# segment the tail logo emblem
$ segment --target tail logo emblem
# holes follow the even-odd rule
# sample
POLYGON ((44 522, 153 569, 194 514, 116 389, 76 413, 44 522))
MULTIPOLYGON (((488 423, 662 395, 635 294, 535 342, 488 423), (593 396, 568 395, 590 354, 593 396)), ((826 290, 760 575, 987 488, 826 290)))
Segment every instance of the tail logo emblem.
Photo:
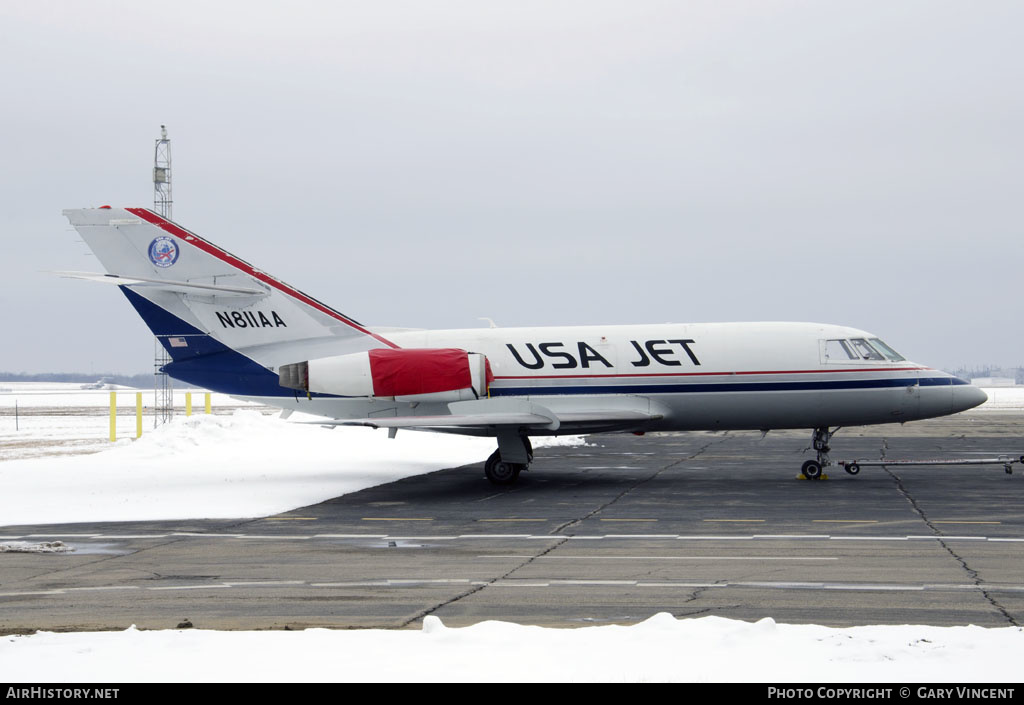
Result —
POLYGON ((158 267, 165 268, 172 266, 177 261, 179 254, 179 249, 175 241, 171 238, 167 236, 161 236, 154 239, 151 243, 148 250, 148 255, 152 263, 158 267))

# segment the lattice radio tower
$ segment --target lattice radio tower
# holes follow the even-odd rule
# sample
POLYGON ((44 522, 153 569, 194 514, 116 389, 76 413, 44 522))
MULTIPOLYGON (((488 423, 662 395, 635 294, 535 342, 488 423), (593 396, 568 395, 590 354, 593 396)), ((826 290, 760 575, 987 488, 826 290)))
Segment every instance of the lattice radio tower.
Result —
MULTIPOLYGON (((168 220, 172 220, 171 148, 165 125, 161 125, 160 137, 155 143, 153 176, 154 192, 154 210, 168 220)), ((154 427, 171 420, 174 411, 173 388, 171 378, 163 370, 164 366, 170 363, 171 359, 161 339, 158 335, 155 339, 154 382, 154 427)))

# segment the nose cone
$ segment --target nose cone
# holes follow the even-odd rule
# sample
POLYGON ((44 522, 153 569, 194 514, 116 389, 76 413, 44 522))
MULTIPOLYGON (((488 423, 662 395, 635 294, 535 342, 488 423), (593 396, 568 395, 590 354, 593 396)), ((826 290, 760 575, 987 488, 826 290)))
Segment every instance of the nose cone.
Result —
POLYGON ((988 400, 987 394, 979 388, 969 384, 962 384, 953 386, 953 398, 952 407, 954 413, 964 411, 976 407, 988 400))

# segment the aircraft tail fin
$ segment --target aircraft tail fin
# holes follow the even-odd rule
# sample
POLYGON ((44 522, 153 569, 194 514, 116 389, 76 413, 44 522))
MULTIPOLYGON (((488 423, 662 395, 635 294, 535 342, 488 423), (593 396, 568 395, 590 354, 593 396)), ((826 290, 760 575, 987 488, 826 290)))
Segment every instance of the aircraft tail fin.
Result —
POLYGON ((345 354, 396 345, 352 319, 150 210, 142 208, 104 208, 64 210, 66 216, 108 272, 102 274, 70 272, 63 275, 115 284, 120 288, 174 360, 166 369, 175 377, 233 394, 272 395, 293 394, 277 385, 277 366, 316 357, 345 354), (224 384, 233 379, 230 391, 224 384))

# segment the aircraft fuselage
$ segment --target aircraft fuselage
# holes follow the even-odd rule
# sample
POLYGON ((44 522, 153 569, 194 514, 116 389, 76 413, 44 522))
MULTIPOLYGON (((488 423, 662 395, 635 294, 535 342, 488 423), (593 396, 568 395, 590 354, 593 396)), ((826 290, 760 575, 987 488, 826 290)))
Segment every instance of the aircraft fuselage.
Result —
MULTIPOLYGON (((984 393, 952 375, 893 356, 868 343, 873 359, 858 353, 852 341, 878 340, 866 331, 840 326, 810 323, 758 322, 559 327, 387 332, 388 339, 404 348, 459 348, 486 355, 495 376, 490 388, 491 398, 510 397, 532 400, 555 412, 583 408, 632 408, 656 413, 661 419, 643 425, 646 430, 778 429, 874 424, 908 421, 955 413, 985 401, 984 393), (844 358, 829 354, 834 346, 844 358)), ((443 413, 439 405, 328 398, 297 398, 292 408, 333 417, 404 416, 443 413)))

